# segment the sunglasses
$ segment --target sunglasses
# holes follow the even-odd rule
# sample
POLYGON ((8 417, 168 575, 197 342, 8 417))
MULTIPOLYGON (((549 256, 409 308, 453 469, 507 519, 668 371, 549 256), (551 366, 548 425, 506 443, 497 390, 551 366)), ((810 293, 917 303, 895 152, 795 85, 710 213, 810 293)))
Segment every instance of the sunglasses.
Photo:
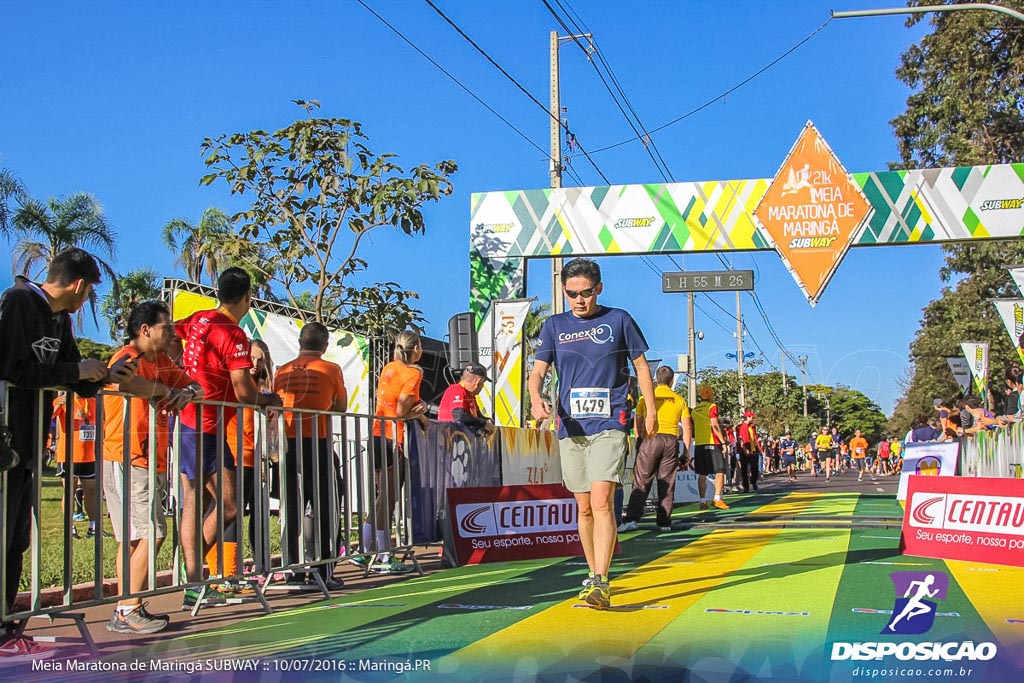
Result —
POLYGON ((569 299, 575 299, 581 296, 586 299, 588 299, 595 295, 596 291, 596 287, 592 287, 585 289, 576 291, 576 290, 565 289, 564 292, 569 299))

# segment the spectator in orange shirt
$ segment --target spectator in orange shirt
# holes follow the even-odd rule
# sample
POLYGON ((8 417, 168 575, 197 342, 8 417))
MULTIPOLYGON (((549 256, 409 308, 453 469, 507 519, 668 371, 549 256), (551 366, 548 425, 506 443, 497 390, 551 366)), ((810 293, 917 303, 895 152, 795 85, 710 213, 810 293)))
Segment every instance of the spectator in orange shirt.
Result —
MULTIPOLYGON (((57 430, 57 436, 55 448, 55 458, 58 464, 56 476, 63 478, 69 473, 65 465, 70 440, 74 479, 72 483, 72 494, 77 497, 77 488, 81 487, 86 514, 89 519, 87 537, 92 538, 96 533, 96 522, 100 515, 95 486, 95 478, 96 402, 95 398, 83 398, 73 393, 70 438, 66 439, 67 415, 65 401, 66 393, 59 393, 53 403, 53 416, 57 430)), ((61 510, 64 514, 67 495, 61 497, 61 510)), ((72 524, 72 537, 79 538, 77 528, 72 524)))
MULTIPOLYGON (((130 341, 111 358, 111 366, 123 358, 137 363, 137 373, 130 380, 112 388, 139 397, 130 399, 114 395, 104 396, 103 486, 109 515, 118 547, 115 555, 118 585, 125 588, 126 577, 122 561, 123 544, 127 542, 130 549, 127 588, 132 594, 142 591, 148 583, 148 561, 150 550, 151 519, 155 519, 153 555, 158 553, 167 532, 162 502, 167 488, 167 457, 169 446, 169 414, 202 394, 200 387, 177 366, 165 352, 173 340, 173 326, 167 305, 158 301, 147 301, 132 307, 126 327, 130 341), (158 399, 155 428, 156 444, 150 443, 150 407, 148 399, 158 399), (155 488, 150 488, 149 469, 151 452, 155 457, 155 488), (125 471, 126 450, 131 467, 125 471), (125 424, 126 402, 129 422, 125 424), (125 475, 130 477, 126 488, 125 475)), ((114 633, 153 633, 164 628, 168 622, 167 616, 152 616, 138 597, 120 600, 106 628, 114 633)))
POLYGON ((370 440, 370 450, 373 455, 377 492, 373 520, 364 523, 363 530, 364 551, 375 541, 381 564, 372 567, 381 573, 404 573, 411 570, 402 563, 392 560, 389 553, 391 520, 400 485, 404 483, 403 448, 406 425, 399 420, 418 419, 425 428, 427 424, 425 414, 427 407, 419 395, 423 372, 416 364, 422 356, 422 347, 419 334, 408 329, 397 335, 394 345, 393 360, 383 368, 378 381, 376 415, 396 419, 374 421, 373 436, 370 440), (396 482, 395 471, 396 464, 400 476, 396 482), (374 520, 378 528, 374 535, 374 520))
MULTIPOLYGON (((307 504, 311 506, 318 535, 313 541, 313 558, 324 559, 337 556, 334 546, 334 521, 341 506, 330 497, 330 481, 335 478, 336 463, 330 443, 330 421, 327 415, 314 416, 285 410, 284 414, 287 449, 283 464, 286 497, 283 546, 287 551, 286 564, 300 563, 305 560, 299 553, 299 537, 302 533, 302 521, 307 504), (300 466, 302 486, 301 498, 299 492, 300 466)), ((312 322, 304 325, 299 336, 299 357, 279 367, 274 382, 285 408, 297 407, 321 411, 344 412, 347 406, 347 393, 340 365, 321 358, 328 348, 329 331, 323 324, 312 322)), ((338 590, 344 582, 332 578, 333 564, 319 564, 317 569, 329 590, 338 590)))

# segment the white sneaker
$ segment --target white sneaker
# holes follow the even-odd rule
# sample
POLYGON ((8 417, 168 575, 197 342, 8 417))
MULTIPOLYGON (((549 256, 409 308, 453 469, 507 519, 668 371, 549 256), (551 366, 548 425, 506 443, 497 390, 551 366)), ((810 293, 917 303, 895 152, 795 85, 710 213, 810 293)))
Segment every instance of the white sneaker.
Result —
POLYGON ((626 521, 618 526, 617 531, 620 532, 625 532, 634 531, 638 529, 638 523, 635 521, 626 521))

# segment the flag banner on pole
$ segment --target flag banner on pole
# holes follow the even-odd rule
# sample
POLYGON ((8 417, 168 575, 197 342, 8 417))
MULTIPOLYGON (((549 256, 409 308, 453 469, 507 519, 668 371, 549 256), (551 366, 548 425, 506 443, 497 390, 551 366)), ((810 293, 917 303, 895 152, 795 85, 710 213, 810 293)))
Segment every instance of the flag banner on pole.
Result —
POLYGON ((989 300, 994 304, 1020 358, 1024 362, 1024 353, 1019 344, 1021 337, 1024 333, 1024 299, 993 299, 989 300))
POLYGON ((987 378, 989 358, 989 352, 990 344, 987 342, 961 342, 962 350, 967 361, 976 387, 982 399, 987 398, 987 378))
POLYGON ((1022 295, 1024 295, 1024 266, 1015 266, 1007 268, 1022 295))
POLYGON ((965 358, 961 357, 947 357, 947 362, 954 377, 961 389, 964 395, 969 394, 971 385, 971 374, 969 365, 965 358))

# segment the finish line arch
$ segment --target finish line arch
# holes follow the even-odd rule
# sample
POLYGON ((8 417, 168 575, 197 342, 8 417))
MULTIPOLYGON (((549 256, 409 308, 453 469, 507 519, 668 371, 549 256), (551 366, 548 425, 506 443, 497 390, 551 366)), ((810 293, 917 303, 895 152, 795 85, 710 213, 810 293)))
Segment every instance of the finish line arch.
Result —
MULTIPOLYGON (((497 424, 520 426, 525 371, 521 327, 511 324, 525 313, 496 320, 494 302, 516 299, 524 302, 528 260, 556 257, 679 254, 777 250, 776 243, 754 212, 773 183, 773 178, 602 186, 473 193, 471 200, 470 248, 471 306, 480 333, 493 332, 491 347, 481 344, 480 361, 495 372, 490 398, 497 424)), ((930 169, 852 173, 848 175, 867 201, 869 210, 851 237, 850 247, 944 243, 1021 237, 1024 232, 1024 163, 930 169)))

